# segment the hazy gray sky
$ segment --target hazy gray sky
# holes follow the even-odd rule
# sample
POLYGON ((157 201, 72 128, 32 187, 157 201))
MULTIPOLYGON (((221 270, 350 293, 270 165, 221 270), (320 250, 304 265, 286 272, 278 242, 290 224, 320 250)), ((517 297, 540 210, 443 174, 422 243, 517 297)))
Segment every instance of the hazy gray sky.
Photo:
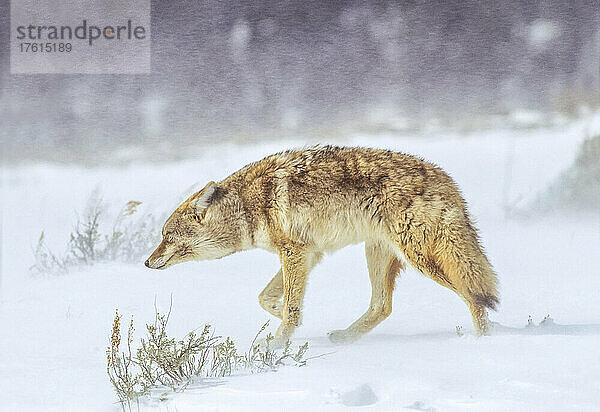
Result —
POLYGON ((444 2, 194 1, 152 1, 152 73, 148 75, 12 75, 8 74, 8 1, 0 3, 2 78, 2 116, 8 119, 8 127, 3 126, 2 139, 16 150, 14 137, 49 148, 90 144, 150 142, 163 139, 206 139, 234 134, 258 134, 266 130, 297 130, 366 120, 374 109, 410 117, 446 116, 450 118, 493 113, 505 113, 515 108, 542 110, 572 110, 581 105, 599 105, 600 1, 556 1, 531 2, 511 0, 501 2, 459 1, 444 2))

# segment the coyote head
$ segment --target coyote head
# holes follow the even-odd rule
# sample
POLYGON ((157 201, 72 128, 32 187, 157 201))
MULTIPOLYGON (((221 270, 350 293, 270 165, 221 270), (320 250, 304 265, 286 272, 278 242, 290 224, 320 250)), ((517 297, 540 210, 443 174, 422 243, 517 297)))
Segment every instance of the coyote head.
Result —
POLYGON ((206 260, 220 258, 240 250, 242 225, 236 222, 235 211, 241 209, 235 207, 234 201, 224 198, 222 191, 214 182, 210 182, 203 190, 194 194, 179 206, 167 220, 162 231, 163 241, 145 262, 146 267, 157 269, 164 269, 175 264, 193 260, 206 260))

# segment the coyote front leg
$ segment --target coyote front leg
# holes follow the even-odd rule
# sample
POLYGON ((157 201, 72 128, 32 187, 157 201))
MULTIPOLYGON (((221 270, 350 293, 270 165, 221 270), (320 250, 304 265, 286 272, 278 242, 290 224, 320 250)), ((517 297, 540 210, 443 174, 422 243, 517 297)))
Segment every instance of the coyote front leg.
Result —
MULTIPOLYGON (((282 308, 283 307, 282 298, 284 293, 283 278, 283 271, 281 267, 276 274, 259 295, 259 303, 262 308, 280 319, 283 319, 282 308)), ((322 259, 322 253, 311 252, 307 257, 307 271, 309 272, 322 259)))
POLYGON ((284 291, 283 286, 283 278, 282 269, 280 268, 273 278, 259 295, 259 302, 261 307, 273 315, 281 319, 283 318, 282 311, 282 304, 281 300, 284 291))
POLYGON ((318 253, 307 251, 303 246, 295 244, 291 245, 287 244, 281 248, 279 253, 282 266, 283 284, 283 294, 282 321, 274 337, 281 343, 290 338, 296 327, 300 325, 302 305, 306 287, 307 277, 310 271, 318 262, 322 258, 322 253, 318 253))

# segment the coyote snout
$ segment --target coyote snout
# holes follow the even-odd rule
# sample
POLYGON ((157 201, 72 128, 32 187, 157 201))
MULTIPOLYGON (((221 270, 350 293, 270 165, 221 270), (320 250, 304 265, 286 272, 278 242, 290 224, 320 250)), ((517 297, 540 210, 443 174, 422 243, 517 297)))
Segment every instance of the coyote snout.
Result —
POLYGON ((164 225, 162 242, 146 262, 146 267, 164 269, 175 264, 192 260, 216 259, 235 252, 258 247, 276 253, 282 266, 259 296, 261 307, 282 320, 275 336, 284 342, 301 322, 301 311, 308 275, 326 252, 331 252, 350 244, 364 242, 371 287, 371 302, 366 312, 348 328, 332 332, 329 338, 336 342, 352 341, 371 330, 391 313, 395 279, 408 263, 431 279, 459 295, 470 309, 476 332, 484 335, 488 329, 486 308, 494 308, 498 302, 497 279, 479 243, 477 232, 469 216, 465 202, 452 179, 438 167, 413 156, 382 150, 325 146, 276 154, 245 167, 217 184, 212 182, 177 208, 164 225))
POLYGON ((171 260, 175 257, 177 251, 173 246, 169 247, 167 242, 164 239, 157 248, 152 254, 145 262, 145 266, 149 268, 156 269, 165 269, 171 260))

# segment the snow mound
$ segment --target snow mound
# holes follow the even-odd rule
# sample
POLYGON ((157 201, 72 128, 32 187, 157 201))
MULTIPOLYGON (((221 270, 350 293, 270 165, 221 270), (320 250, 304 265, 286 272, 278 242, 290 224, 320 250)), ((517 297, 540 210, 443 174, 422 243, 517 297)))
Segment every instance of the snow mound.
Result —
POLYGON ((333 403, 340 403, 345 406, 366 406, 375 404, 378 400, 378 398, 370 386, 366 383, 358 386, 353 389, 344 392, 334 389, 330 389, 330 397, 333 398, 333 403))
POLYGON ((431 407, 426 407, 426 406, 425 402, 419 400, 414 402, 414 403, 410 405, 405 407, 407 409, 430 412, 435 412, 436 410, 435 408, 431 407))
POLYGON ((367 384, 362 384, 356 388, 347 392, 341 394, 341 403, 346 406, 362 406, 371 405, 377 402, 378 399, 371 387, 367 384))

